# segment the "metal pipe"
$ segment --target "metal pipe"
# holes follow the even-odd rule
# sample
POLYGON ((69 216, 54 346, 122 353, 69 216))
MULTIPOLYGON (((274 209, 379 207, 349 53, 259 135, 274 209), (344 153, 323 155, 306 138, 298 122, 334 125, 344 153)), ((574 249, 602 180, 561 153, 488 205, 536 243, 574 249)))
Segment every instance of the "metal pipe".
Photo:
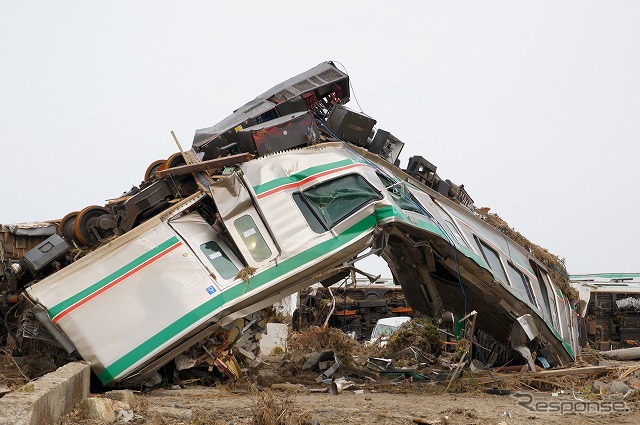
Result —
POLYGON ((45 311, 40 305, 36 304, 31 309, 36 318, 40 321, 47 330, 56 340, 67 352, 69 354, 76 350, 75 346, 69 340, 58 328, 54 326, 50 319, 48 315, 45 311))
POLYGON ((640 347, 632 347, 630 348, 618 349, 614 350, 604 351, 598 351, 598 354, 613 358, 617 360, 636 360, 640 359, 640 347))
POLYGON ((23 269, 21 265, 18 263, 12 263, 4 271, 6 276, 10 278, 14 277, 18 277, 23 273, 23 269))
POLYGON ((5 300, 8 304, 15 304, 19 302, 21 297, 20 296, 19 294, 8 294, 10 295, 6 295, 5 300))

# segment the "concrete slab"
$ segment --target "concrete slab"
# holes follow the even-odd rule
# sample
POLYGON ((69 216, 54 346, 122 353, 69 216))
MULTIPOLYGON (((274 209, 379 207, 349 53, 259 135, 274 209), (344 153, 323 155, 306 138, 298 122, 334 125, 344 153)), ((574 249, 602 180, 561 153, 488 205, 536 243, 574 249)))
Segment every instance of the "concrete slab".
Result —
POLYGON ((20 389, 12 392, 0 398, 0 425, 35 425, 53 423, 62 416, 70 411, 82 400, 88 396, 90 387, 90 365, 83 362, 70 363, 27 384, 20 389))
POLYGON ((123 402, 134 408, 137 406, 137 401, 134 392, 131 390, 112 390, 104 393, 104 397, 109 399, 123 402))
POLYGON ((130 410, 131 406, 127 403, 106 398, 90 397, 80 401, 79 417, 83 419, 93 419, 98 420, 104 423, 112 423, 116 421, 120 412, 130 410))
POLYGON ((269 355, 276 347, 280 347, 283 351, 286 347, 286 343, 288 335, 288 325, 279 323, 266 323, 266 333, 263 334, 259 342, 260 344, 260 353, 263 355, 269 355))

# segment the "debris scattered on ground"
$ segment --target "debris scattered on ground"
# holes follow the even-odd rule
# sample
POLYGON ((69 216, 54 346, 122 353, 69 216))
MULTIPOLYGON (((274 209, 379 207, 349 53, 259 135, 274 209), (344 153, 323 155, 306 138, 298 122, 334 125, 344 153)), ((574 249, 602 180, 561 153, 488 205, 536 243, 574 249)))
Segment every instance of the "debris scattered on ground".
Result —
MULTIPOLYGON (((64 420, 62 424, 103 422, 163 424, 189 423, 218 425, 231 423, 229 417, 225 418, 203 407, 214 403, 201 398, 209 391, 216 400, 226 397, 244 397, 253 400, 247 411, 240 412, 232 422, 240 424, 298 425, 319 423, 315 418, 317 411, 296 399, 313 396, 332 397, 323 402, 331 412, 333 402, 327 400, 347 398, 353 409, 365 409, 372 396, 382 392, 386 398, 417 394, 441 397, 457 364, 439 358, 451 359, 452 352, 440 348, 440 356, 435 362, 418 361, 428 348, 405 335, 395 341, 399 349, 400 340, 407 344, 418 343, 420 348, 410 345, 399 351, 406 355, 395 359, 371 356, 382 354, 380 349, 357 342, 333 328, 313 328, 301 333, 291 333, 285 351, 260 357, 261 362, 238 380, 218 382, 214 388, 199 387, 199 381, 166 386, 154 400, 155 405, 150 407, 144 395, 130 391, 116 390, 92 397, 64 420), (183 393, 189 402, 184 404, 161 400, 172 400, 183 393), (360 394, 363 405, 351 398, 360 394), (325 372, 338 364, 331 374, 325 372), (200 396, 188 396, 193 391, 200 396), (318 382, 318 375, 326 377, 318 382)), ((403 423, 407 421, 423 424, 470 423, 484 423, 474 408, 454 408, 456 397, 485 397, 483 404, 500 404, 503 412, 497 420, 509 422, 513 414, 509 407, 502 407, 500 399, 517 406, 513 393, 527 393, 541 398, 558 396, 558 400, 623 401, 629 405, 636 405, 640 389, 640 366, 634 362, 603 361, 595 354, 566 367, 532 372, 515 366, 479 368, 472 374, 469 361, 464 364, 460 377, 451 383, 454 391, 451 402, 431 416, 412 415, 408 412, 387 412, 378 418, 378 423, 403 423)), ((424 321, 414 319, 406 328, 415 332, 424 332, 424 321)))
POLYGON ((434 324, 429 319, 423 318, 417 318, 401 325, 400 329, 391 335, 383 350, 383 355, 389 355, 407 348, 408 347, 414 347, 426 354, 431 354, 437 356, 441 354, 443 345, 442 342, 442 334, 434 324))

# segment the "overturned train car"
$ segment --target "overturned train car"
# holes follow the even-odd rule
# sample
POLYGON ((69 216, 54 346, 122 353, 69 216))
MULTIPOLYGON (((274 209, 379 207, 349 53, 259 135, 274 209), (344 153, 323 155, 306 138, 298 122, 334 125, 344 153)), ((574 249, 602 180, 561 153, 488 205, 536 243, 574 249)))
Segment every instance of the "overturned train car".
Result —
POLYGON ((202 344, 216 329, 314 283, 331 284, 343 278, 366 250, 383 257, 413 310, 438 318, 447 310, 461 316, 473 310, 478 311, 476 326, 485 337, 481 342, 484 358, 497 363, 514 350, 533 366, 536 356, 555 366, 573 361, 578 349, 576 314, 545 268, 524 249, 481 219, 473 210, 472 201, 463 188, 438 177, 432 164, 415 156, 405 172, 396 165, 403 143, 387 131, 374 128, 376 121, 343 106, 349 99, 348 77, 328 61, 277 86, 243 106, 214 127, 197 131, 191 150, 167 162, 154 163, 147 171, 143 185, 111 205, 89 208, 64 218, 55 234, 19 259, 4 259, 6 270, 0 288, 7 303, 25 303, 23 316, 37 319, 48 341, 87 360, 104 385, 136 384, 193 345, 202 344), (83 246, 90 250, 85 256, 71 255, 83 246))

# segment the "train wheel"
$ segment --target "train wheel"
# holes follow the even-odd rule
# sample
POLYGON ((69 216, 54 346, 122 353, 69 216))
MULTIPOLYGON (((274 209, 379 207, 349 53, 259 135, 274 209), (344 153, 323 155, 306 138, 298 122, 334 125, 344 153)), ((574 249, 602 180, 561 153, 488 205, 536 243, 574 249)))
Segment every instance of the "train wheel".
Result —
POLYGON ((172 155, 167 159, 166 164, 166 169, 186 165, 186 162, 183 156, 180 152, 177 152, 172 155))
POLYGON ((97 220, 106 215, 109 219, 112 216, 110 210, 104 207, 98 206, 89 206, 82 210, 78 215, 75 222, 75 236, 80 243, 86 246, 96 245, 99 241, 95 234, 93 233, 92 228, 97 228, 97 220))
POLYGON ((81 244, 75 235, 75 222, 79 212, 75 211, 68 214, 61 220, 57 228, 57 233, 63 237, 71 246, 74 241, 77 245, 81 244))
POLYGON ((144 175, 144 182, 148 182, 152 181, 156 179, 156 173, 159 169, 166 161, 164 160, 157 160, 150 164, 147 169, 144 175))

